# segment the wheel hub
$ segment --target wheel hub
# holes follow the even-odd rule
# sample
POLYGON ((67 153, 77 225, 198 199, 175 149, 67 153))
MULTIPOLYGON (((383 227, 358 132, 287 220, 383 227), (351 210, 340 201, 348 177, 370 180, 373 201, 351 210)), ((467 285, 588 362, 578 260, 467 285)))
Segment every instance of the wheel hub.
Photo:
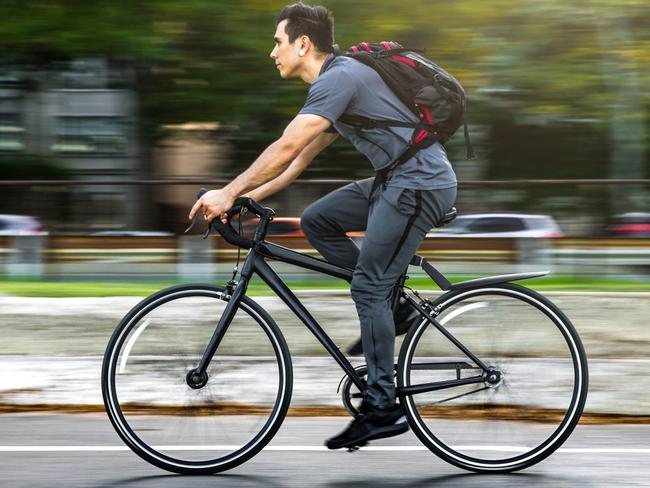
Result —
POLYGON ((499 386, 503 379, 503 373, 498 369, 494 367, 490 367, 487 372, 485 376, 485 381, 487 385, 492 388, 499 386))
POLYGON ((192 369, 187 373, 186 378, 187 383, 190 388, 195 389, 199 389, 205 386, 208 381, 208 377, 207 372, 199 373, 196 369, 192 369))

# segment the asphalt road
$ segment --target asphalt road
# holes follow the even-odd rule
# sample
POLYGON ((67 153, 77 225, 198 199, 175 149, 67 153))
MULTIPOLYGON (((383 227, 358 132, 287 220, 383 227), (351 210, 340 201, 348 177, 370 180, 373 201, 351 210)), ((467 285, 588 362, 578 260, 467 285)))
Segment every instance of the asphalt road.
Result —
POLYGON ((345 417, 288 418, 268 448, 246 463, 226 473, 212 476, 190 477, 171 474, 149 465, 128 450, 120 450, 122 445, 104 414, 47 415, 41 414, 8 414, 0 416, 0 487, 248 487, 410 487, 545 487, 605 487, 650 486, 650 425, 579 426, 560 451, 541 463, 522 472, 506 475, 481 475, 468 473, 449 465, 425 450, 411 433, 373 443, 372 448, 353 453, 327 451, 322 446, 323 439, 339 431, 347 421, 345 417))

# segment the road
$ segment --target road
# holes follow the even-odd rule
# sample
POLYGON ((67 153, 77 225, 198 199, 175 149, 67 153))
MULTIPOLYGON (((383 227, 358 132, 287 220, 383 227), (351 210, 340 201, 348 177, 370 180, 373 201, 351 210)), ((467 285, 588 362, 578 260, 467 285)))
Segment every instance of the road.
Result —
POLYGON ((650 486, 650 425, 580 425, 561 450, 543 462, 523 472, 506 475, 479 475, 465 472, 447 464, 423 448, 411 433, 373 443, 371 447, 354 453, 328 451, 322 447, 323 439, 339 431, 348 420, 343 417, 288 418, 272 443, 252 460, 224 474, 199 477, 188 477, 171 474, 149 465, 124 447, 104 414, 8 414, 0 416, 0 486, 7 487, 237 487, 403 487, 543 487, 605 487, 650 486))

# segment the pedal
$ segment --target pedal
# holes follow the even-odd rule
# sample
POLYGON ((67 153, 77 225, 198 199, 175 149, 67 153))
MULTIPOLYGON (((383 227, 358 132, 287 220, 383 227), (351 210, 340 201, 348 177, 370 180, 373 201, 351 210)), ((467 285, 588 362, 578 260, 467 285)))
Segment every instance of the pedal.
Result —
POLYGON ((362 447, 368 444, 366 443, 368 442, 363 442, 358 445, 348 446, 346 448, 349 453, 355 452, 359 450, 362 447))

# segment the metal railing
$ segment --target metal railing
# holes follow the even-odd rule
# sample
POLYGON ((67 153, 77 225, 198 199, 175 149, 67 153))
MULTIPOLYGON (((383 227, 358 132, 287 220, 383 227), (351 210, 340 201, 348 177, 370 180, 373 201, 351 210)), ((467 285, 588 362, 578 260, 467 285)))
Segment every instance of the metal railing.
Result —
MULTIPOLYGON (((26 277, 56 279, 66 278, 211 279, 230 274, 238 251, 218 237, 203 240, 197 235, 192 236, 140 237, 59 236, 21 236, 0 238, 0 275, 12 277, 26 277)), ((528 271, 549 270, 556 274, 574 275, 643 276, 650 274, 650 239, 584 239, 562 238, 547 239, 529 238, 434 238, 424 240, 418 251, 446 274, 495 274, 528 271)), ((317 255, 304 237, 270 237, 270 241, 313 255, 317 255)), ((312 275, 304 270, 275 262, 275 266, 284 275, 304 278, 312 275)))

